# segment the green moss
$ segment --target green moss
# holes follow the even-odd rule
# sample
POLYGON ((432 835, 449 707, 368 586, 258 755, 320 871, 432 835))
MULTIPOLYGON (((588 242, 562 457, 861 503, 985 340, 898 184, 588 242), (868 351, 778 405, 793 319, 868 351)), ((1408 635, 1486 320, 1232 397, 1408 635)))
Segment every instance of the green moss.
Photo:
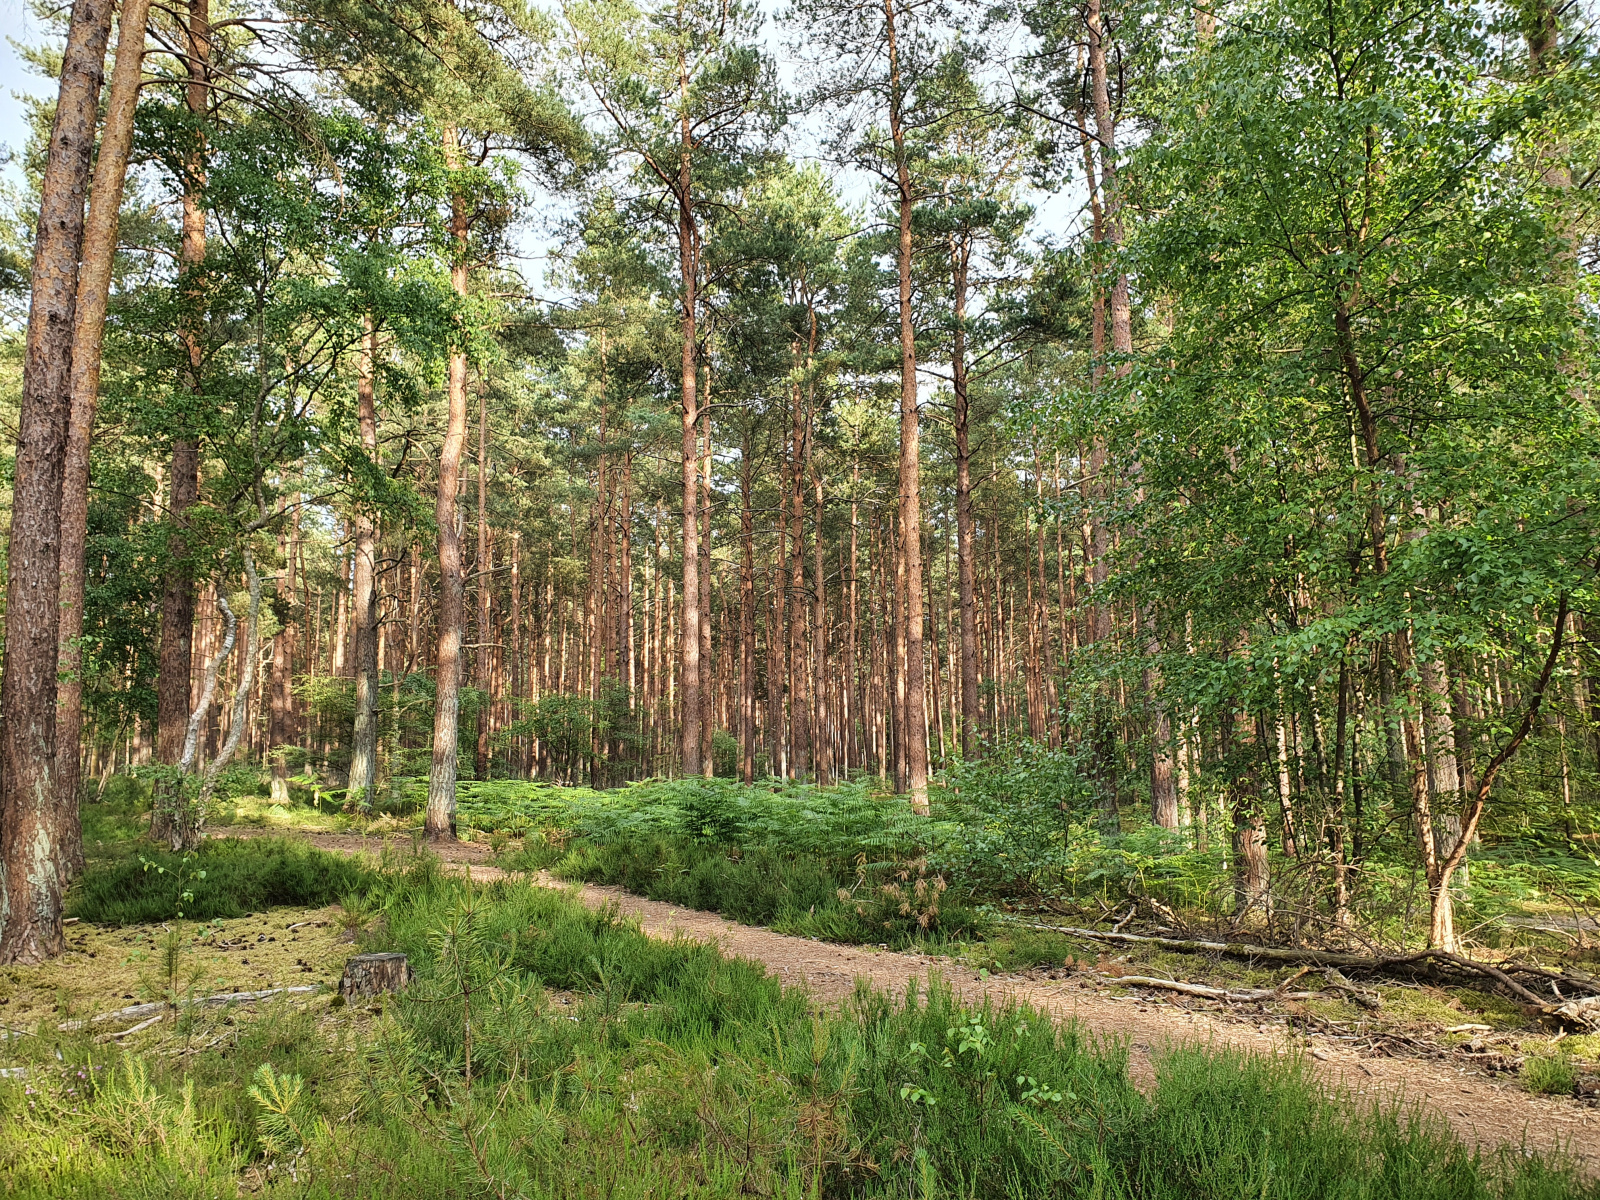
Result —
POLYGON ((1586 1061, 1600 1061, 1600 1034, 1589 1034, 1567 1037, 1562 1044, 1574 1059, 1586 1061))
POLYGON ((1447 1026, 1463 1023, 1461 1010, 1454 998, 1440 989, 1393 987, 1377 989, 1383 1000, 1383 1013, 1389 1021, 1410 1024, 1427 1024, 1447 1026))
POLYGON ((1464 1011, 1480 1023, 1488 1024, 1497 1029, 1515 1029, 1527 1024, 1527 1015, 1520 1006, 1500 996, 1470 988, 1452 989, 1451 994, 1458 1000, 1464 1011))

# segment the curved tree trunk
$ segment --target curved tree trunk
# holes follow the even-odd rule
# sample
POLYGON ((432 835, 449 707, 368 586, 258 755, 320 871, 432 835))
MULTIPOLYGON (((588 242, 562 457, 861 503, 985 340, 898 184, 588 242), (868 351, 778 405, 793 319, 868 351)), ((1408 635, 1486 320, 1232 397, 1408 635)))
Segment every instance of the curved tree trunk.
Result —
POLYGON ((118 223, 142 70, 149 0, 125 0, 121 13, 115 61, 83 238, 73 337, 68 434, 65 454, 61 527, 60 655, 56 751, 59 858, 68 877, 81 872, 83 864, 80 813, 80 745, 82 729, 82 637, 88 507, 89 454, 100 383, 103 337, 110 278, 117 245, 118 223))

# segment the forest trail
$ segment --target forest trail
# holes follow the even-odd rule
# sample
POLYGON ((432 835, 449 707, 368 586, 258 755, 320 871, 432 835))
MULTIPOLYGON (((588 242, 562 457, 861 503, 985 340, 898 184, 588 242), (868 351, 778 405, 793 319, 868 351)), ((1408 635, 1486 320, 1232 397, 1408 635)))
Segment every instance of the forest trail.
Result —
MULTIPOLYGON (((1260 1025, 1221 1020, 1205 1012, 1189 1011, 1161 998, 1111 996, 1081 975, 1049 983, 997 974, 984 978, 945 957, 825 943, 732 922, 718 915, 656 902, 615 887, 586 884, 579 888, 541 872, 532 880, 540 886, 575 891, 590 908, 610 904, 639 921, 646 935, 665 939, 677 935, 718 944, 724 953, 760 962, 787 985, 803 986, 817 999, 834 1003, 850 996, 858 979, 901 996, 910 980, 940 974, 966 1003, 1013 1000, 1077 1023, 1096 1038, 1128 1040, 1130 1076, 1145 1091, 1154 1083, 1153 1055, 1175 1043, 1198 1042, 1257 1053, 1305 1056, 1330 1087, 1369 1100, 1414 1102, 1445 1119, 1465 1142, 1488 1149, 1508 1145, 1571 1153, 1588 1176, 1600 1176, 1600 1110, 1573 1099, 1531 1096, 1513 1084, 1437 1060, 1356 1053, 1323 1034, 1305 1034, 1264 1013, 1260 1025)), ((488 863, 488 846, 460 843, 436 848, 446 863, 465 868, 473 880, 487 883, 509 875, 488 863)), ((341 834, 296 833, 318 847, 348 853, 379 850, 383 839, 341 834)), ((395 839, 389 844, 410 846, 410 839, 395 839)))

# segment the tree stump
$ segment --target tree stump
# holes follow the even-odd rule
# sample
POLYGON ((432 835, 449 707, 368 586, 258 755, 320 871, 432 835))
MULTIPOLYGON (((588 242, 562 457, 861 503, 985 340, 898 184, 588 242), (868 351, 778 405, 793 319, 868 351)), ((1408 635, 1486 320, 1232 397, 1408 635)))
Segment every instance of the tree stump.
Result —
POLYGON ((413 975, 406 955, 397 952, 358 954, 347 961, 338 994, 347 1002, 399 991, 409 984, 413 975))

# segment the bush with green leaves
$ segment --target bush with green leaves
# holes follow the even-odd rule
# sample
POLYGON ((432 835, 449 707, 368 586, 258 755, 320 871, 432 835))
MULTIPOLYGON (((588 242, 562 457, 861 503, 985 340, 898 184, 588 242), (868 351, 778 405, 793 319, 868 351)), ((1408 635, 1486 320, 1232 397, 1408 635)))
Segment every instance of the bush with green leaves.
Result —
POLYGON ((229 919, 281 905, 321 906, 333 903, 343 894, 367 886, 373 872, 351 857, 317 849, 293 838, 218 838, 205 840, 197 851, 184 855, 149 848, 130 857, 92 867, 73 887, 67 902, 68 914, 98 924, 133 924, 166 921, 181 915, 190 920, 229 919))

